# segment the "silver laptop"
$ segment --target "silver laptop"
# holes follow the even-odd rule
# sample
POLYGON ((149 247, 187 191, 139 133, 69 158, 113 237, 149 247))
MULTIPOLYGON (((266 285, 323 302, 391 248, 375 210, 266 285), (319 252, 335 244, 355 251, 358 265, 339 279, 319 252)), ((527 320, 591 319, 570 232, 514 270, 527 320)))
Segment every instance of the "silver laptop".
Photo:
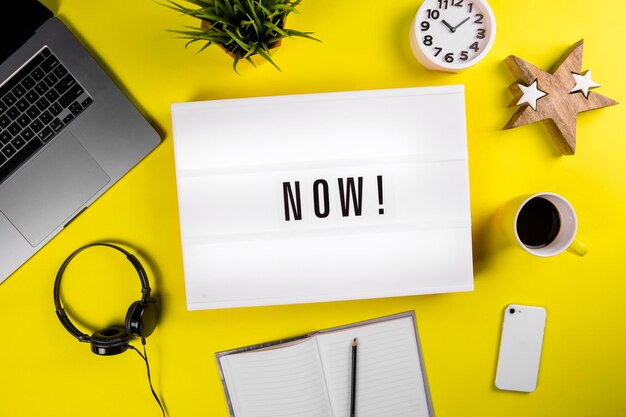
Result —
POLYGON ((9 276, 160 143, 159 135, 98 65, 61 21, 54 17, 50 11, 35 0, 19 0, 3 5, 0 23, 0 283, 9 276))

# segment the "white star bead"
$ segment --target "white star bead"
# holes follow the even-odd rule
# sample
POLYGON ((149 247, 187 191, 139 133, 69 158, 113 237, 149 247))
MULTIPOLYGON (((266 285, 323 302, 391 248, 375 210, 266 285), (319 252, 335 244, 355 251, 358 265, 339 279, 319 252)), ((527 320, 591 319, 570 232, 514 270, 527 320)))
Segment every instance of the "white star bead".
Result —
POLYGON ((525 104, 529 104, 533 110, 536 110, 536 105, 537 101, 548 94, 538 89, 537 80, 536 80, 529 86, 525 86, 521 84, 517 83, 518 87, 519 87, 523 94, 517 103, 517 105, 525 104))
POLYGON ((600 87, 600 84, 595 83, 591 78, 591 74, 593 73, 589 70, 582 75, 572 73, 576 83, 574 87, 570 92, 578 92, 578 91, 582 92, 586 99, 587 97, 588 99, 589 89, 593 88, 600 87))

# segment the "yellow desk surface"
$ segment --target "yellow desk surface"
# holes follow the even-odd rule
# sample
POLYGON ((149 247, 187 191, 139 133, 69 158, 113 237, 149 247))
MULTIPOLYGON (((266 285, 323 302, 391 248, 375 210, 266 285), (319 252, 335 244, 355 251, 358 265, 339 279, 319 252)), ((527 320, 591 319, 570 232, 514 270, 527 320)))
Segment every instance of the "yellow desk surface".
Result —
MULTIPOLYGON (((183 42, 165 30, 196 23, 150 0, 44 0, 86 45, 163 134, 162 144, 66 229, 0 286, 0 417, 63 416, 161 415, 147 386, 144 364, 133 351, 113 357, 98 357, 63 330, 53 311, 52 292, 55 273, 66 256, 80 245, 99 240, 127 241, 143 255, 154 287, 162 302, 162 318, 147 346, 155 385, 172 416, 228 416, 228 412, 217 369, 214 352, 407 310, 415 310, 436 416, 626 416, 626 291, 626 264, 622 253, 626 225, 625 103, 579 115, 576 156, 561 156, 544 126, 537 124, 506 131, 501 130, 513 112, 508 86, 515 81, 502 61, 513 53, 547 70, 569 46, 584 37, 583 69, 593 69, 593 79, 603 85, 596 92, 625 102, 626 5, 619 2, 490 0, 498 24, 494 47, 482 62, 458 75, 427 71, 411 55, 407 32, 421 0, 359 1, 303 0, 299 14, 288 18, 291 27, 314 32, 324 43, 298 39, 286 40, 275 56, 282 73, 267 63, 255 70, 242 65, 240 76, 231 71, 231 59, 215 46, 195 56, 196 48, 184 49, 183 42), (173 102, 304 93, 465 84, 475 271, 474 292, 357 301, 189 312, 186 308, 178 219, 170 109, 173 102), (579 215, 579 236, 590 248, 584 259, 567 253, 548 259, 534 257, 517 248, 486 244, 496 208, 515 195, 550 190, 568 198, 579 215), (503 308, 510 303, 545 306, 548 315, 537 391, 527 394, 498 391, 494 384, 503 308)), ((64 280, 64 297, 86 332, 123 321, 127 307, 139 297, 139 282, 127 265, 105 252, 87 256, 64 280)))

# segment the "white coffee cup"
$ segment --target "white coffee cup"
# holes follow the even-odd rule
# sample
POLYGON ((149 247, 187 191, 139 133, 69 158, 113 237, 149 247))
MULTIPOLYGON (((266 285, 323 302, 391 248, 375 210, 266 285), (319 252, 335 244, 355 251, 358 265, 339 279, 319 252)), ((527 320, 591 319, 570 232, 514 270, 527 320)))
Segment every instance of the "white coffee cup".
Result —
POLYGON ((577 218, 574 208, 566 199, 559 195, 548 192, 542 192, 528 195, 524 195, 514 198, 501 207, 498 213, 499 222, 509 240, 513 242, 527 252, 540 257, 550 257, 561 253, 566 250, 583 257, 587 251, 586 245, 576 239, 577 225, 577 218))

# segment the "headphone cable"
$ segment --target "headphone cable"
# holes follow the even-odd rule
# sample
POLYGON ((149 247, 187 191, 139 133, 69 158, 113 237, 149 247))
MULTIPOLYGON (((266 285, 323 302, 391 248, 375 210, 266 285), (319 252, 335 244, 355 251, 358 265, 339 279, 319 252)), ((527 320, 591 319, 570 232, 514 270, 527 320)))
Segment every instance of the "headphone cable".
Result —
POLYGON ((138 353, 141 358, 145 361, 147 369, 147 375, 150 387, 152 394, 160 408, 164 417, 166 416, 165 410, 160 400, 153 387, 151 379, 151 374, 146 349, 146 342, 145 338, 142 338, 143 354, 135 347, 129 344, 128 343, 128 347, 138 353))

